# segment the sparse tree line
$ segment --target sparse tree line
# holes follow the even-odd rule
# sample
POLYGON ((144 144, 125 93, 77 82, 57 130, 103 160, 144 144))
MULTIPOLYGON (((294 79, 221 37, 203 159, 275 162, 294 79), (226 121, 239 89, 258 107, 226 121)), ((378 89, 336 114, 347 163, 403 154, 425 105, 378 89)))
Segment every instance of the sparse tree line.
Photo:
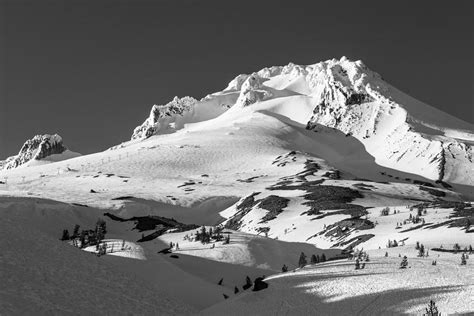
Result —
MULTIPOLYGON (((106 222, 102 219, 99 218, 96 223, 94 229, 81 229, 80 225, 76 224, 71 235, 67 229, 63 229, 61 240, 64 241, 71 241, 73 246, 77 247, 82 249, 89 246, 96 246, 96 250, 99 255, 105 254, 107 251, 107 243, 103 242, 107 233, 106 222)), ((124 240, 122 243, 122 248, 126 245, 124 240)))
MULTIPOLYGON (((264 289, 268 287, 268 283, 264 282, 265 276, 264 274, 262 277, 257 277, 252 283, 252 281, 249 276, 246 276, 245 283, 242 287, 242 290, 245 291, 249 289, 253 286, 252 291, 259 291, 264 289)), ((234 294, 238 294, 240 291, 238 286, 234 286, 234 294)), ((224 278, 222 278, 218 281, 217 285, 223 286, 224 280, 224 278)), ((229 297, 229 296, 225 294, 223 294, 224 299, 230 298, 229 297)))

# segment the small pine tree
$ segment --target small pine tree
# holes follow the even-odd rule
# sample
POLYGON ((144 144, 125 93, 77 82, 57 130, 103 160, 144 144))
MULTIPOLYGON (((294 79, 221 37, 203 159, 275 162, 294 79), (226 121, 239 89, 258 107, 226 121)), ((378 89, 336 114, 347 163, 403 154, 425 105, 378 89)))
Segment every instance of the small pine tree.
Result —
POLYGON ((361 269, 360 268, 360 263, 358 257, 355 262, 355 270, 361 269))
POLYGON ((250 278, 249 277, 248 275, 246 278, 246 282, 243 287, 243 290, 246 290, 250 288, 250 286, 251 288, 253 284, 250 278))
POLYGON ((230 242, 230 234, 228 234, 225 239, 224 242, 224 244, 229 244, 230 242))
POLYGON ((426 311, 424 315, 429 316, 441 316, 441 313, 439 313, 434 301, 430 300, 430 302, 428 306, 425 310, 426 311))
POLYGON ((433 260, 432 263, 432 265, 436 265, 437 264, 436 260, 433 260))
POLYGON ((288 271, 288 268, 285 263, 282 267, 282 272, 284 273, 288 271))
POLYGON ((417 240, 415 247, 416 250, 419 250, 420 248, 420 244, 417 240))
POLYGON ((472 254, 473 250, 472 245, 469 245, 469 253, 472 254))
POLYGON ((218 285, 222 285, 223 281, 223 278, 221 278, 218 283, 218 285))
POLYGON ((234 294, 240 293, 239 292, 239 290, 237 286, 235 286, 234 289, 234 294))
POLYGON ((81 248, 85 248, 86 244, 85 239, 86 233, 83 229, 80 234, 80 236, 81 248))
POLYGON ((324 253, 321 255, 320 262, 325 262, 327 260, 325 255, 324 253))
POLYGON ((61 240, 63 241, 68 240, 70 239, 69 232, 67 229, 64 229, 62 235, 61 240))
POLYGON ((315 255, 313 254, 310 259, 310 263, 314 265, 315 264, 317 263, 317 259, 315 255))
POLYGON ((361 269, 365 269, 365 263, 364 261, 361 265, 361 269))
POLYGON ((467 261, 466 263, 466 258, 464 254, 464 252, 461 257, 461 265, 466 265, 467 261))
POLYGON ((80 236, 79 233, 80 227, 81 226, 77 224, 74 226, 72 238, 76 238, 80 236))
POLYGON ((385 257, 388 257, 388 252, 386 252, 385 255, 385 257))
POLYGON ((453 249, 455 250, 455 254, 458 250, 459 252, 461 248, 459 244, 457 242, 453 247, 453 249))
POLYGON ((424 245, 422 244, 419 246, 418 257, 424 257, 425 253, 424 245))
POLYGON ((407 258, 408 257, 404 256, 402 262, 400 264, 400 269, 404 269, 407 268, 408 264, 407 258))
POLYGON ((369 254, 366 254, 365 259, 366 262, 369 262, 370 261, 369 254))
POLYGON ((306 256, 302 251, 299 258, 298 266, 301 268, 303 268, 307 263, 306 256))

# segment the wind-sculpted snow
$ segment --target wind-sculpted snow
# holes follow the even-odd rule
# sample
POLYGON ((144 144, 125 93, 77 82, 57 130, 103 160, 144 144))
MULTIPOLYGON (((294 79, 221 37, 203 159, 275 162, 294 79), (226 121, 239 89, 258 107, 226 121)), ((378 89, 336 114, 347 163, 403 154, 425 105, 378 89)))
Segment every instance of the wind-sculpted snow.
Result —
MULTIPOLYGON (((61 155, 69 150, 64 146, 62 138, 56 134, 53 135, 45 134, 43 135, 37 135, 26 141, 16 156, 12 156, 8 158, 0 165, 0 169, 11 169, 16 168, 29 162, 34 160, 38 161, 54 155, 61 155)), ((60 157, 55 157, 54 161, 70 158, 79 154, 70 152, 69 153, 60 157)))
MULTIPOLYGON (((376 160, 377 164, 407 172, 414 173, 433 180, 464 185, 474 185, 474 167, 472 143, 474 142, 474 127, 470 124, 442 112, 408 96, 385 82, 379 74, 371 70, 361 61, 351 61, 344 57, 339 60, 333 59, 312 65, 304 66, 291 63, 285 66, 275 66, 263 69, 251 75, 239 75, 231 82, 226 90, 241 90, 236 106, 242 107, 282 97, 282 90, 309 96, 313 105, 312 115, 301 118, 299 122, 305 124, 308 129, 317 131, 321 125, 337 129, 356 138, 363 143, 367 150, 376 160)), ((296 105, 292 112, 298 112, 296 105)))
POLYGON ((182 98, 175 97, 172 101, 164 105, 154 105, 151 110, 150 114, 143 124, 135 128, 131 139, 144 139, 156 134, 170 133, 183 128, 185 124, 208 120, 218 116, 227 110, 231 103, 236 102, 232 97, 230 102, 227 101, 228 97, 224 96, 210 96, 199 101, 191 97, 186 96, 182 98))

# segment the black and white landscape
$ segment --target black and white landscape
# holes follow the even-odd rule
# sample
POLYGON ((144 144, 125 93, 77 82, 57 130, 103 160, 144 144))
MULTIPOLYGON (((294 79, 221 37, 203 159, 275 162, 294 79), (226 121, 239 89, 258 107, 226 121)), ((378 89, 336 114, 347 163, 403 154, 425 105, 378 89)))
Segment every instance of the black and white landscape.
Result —
POLYGON ((204 91, 201 99, 183 94, 152 106, 148 115, 128 131, 129 138, 103 151, 82 155, 69 147, 67 138, 56 134, 39 134, 18 145, 18 154, 0 160, 0 314, 7 315, 312 315, 451 314, 474 314, 474 271, 472 262, 474 239, 474 125, 422 102, 394 87, 365 61, 339 56, 302 65, 269 66, 238 75, 218 91, 204 91))

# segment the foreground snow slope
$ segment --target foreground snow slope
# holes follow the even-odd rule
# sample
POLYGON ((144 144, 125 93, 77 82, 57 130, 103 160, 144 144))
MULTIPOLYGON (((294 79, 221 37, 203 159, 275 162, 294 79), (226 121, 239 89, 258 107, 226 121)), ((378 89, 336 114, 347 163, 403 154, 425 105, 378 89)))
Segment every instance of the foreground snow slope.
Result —
MULTIPOLYGON (((212 261, 179 253, 179 259, 172 259, 167 255, 156 254, 167 245, 159 240, 136 244, 141 234, 131 228, 133 223, 121 223, 103 217, 107 223, 108 237, 133 246, 141 251, 140 260, 109 255, 100 257, 74 247, 68 243, 59 240, 62 229, 67 228, 71 231, 75 224, 79 224, 82 229, 93 228, 98 217, 102 218, 102 211, 92 208, 71 205, 40 199, 4 198, 0 198, 0 210, 2 217, 0 224, 0 314, 16 314, 97 314, 101 313, 123 315, 136 314, 149 315, 153 314, 168 315, 192 314, 223 300, 223 294, 232 295, 234 286, 243 284, 247 275, 253 278, 272 272, 263 265, 265 258, 258 257, 256 249, 250 252, 257 261, 247 262, 243 265, 212 261), (218 286, 217 281, 223 277, 225 281, 223 286, 218 286), (259 269, 255 265, 264 267, 259 269)), ((268 255, 274 260, 282 262, 280 253, 276 252, 268 255)), ((244 244, 252 239, 248 237, 237 247, 251 249, 244 244)), ((227 251, 231 256, 234 248, 230 247, 227 251)), ((272 239, 265 244, 272 245, 272 239)), ((280 249, 273 245, 270 249, 280 249)), ((307 248, 315 246, 303 245, 307 248)))
POLYGON ((407 314, 422 315, 430 300, 434 300, 441 314, 471 314, 474 310, 474 304, 472 300, 474 293, 474 278, 471 258, 466 266, 459 266, 460 255, 431 253, 430 258, 417 258, 414 248, 401 248, 389 252, 389 258, 381 257, 381 251, 371 256, 372 260, 365 263, 365 269, 354 271, 354 261, 342 260, 309 266, 296 271, 272 276, 266 279, 269 284, 268 289, 255 293, 246 293, 216 305, 202 312, 203 315, 315 315, 403 315, 407 314), (399 269, 400 259, 397 254, 408 255, 409 268, 399 269), (433 259, 437 261, 437 266, 431 265, 433 259))

